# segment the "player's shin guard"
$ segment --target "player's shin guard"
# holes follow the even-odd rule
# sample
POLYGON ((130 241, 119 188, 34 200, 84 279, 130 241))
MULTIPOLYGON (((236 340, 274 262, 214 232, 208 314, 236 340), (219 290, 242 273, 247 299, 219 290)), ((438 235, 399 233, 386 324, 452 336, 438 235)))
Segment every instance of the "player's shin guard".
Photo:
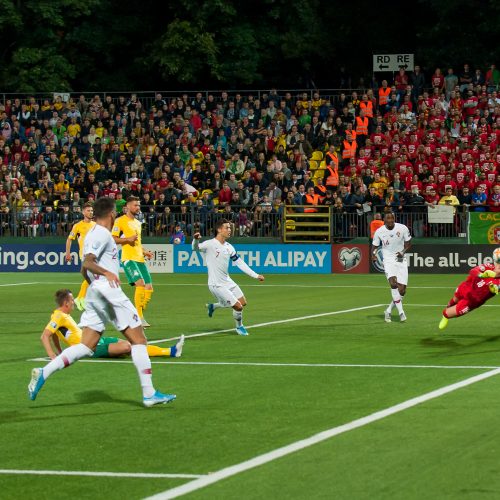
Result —
POLYGON ((136 286, 135 288, 134 299, 134 304, 138 312, 140 318, 143 318, 143 307, 144 303, 145 291, 144 287, 140 286, 136 286))
POLYGON ((144 291, 143 310, 145 310, 151 299, 153 293, 153 289, 146 289, 145 287, 144 291))
POLYGON ((89 284, 86 280, 83 280, 77 298, 82 299, 84 299, 86 295, 89 284))
POLYGON ((136 344, 131 346, 131 356, 138 373, 144 397, 151 397, 155 392, 152 381, 152 375, 151 362, 147 350, 147 346, 143 344, 136 344))
POLYGON ((403 313, 402 299, 401 297, 398 289, 392 289, 391 287, 391 292, 393 300, 399 314, 403 313))
POLYGON ((242 325, 242 315, 243 317, 242 311, 238 311, 233 309, 233 317, 235 321, 236 325, 236 327, 241 327, 242 325))
POLYGON ((93 351, 83 344, 79 344, 73 345, 66 349, 43 368, 43 375, 46 380, 50 376, 56 371, 60 370, 67 367, 72 364, 76 361, 84 357, 93 355, 93 351))

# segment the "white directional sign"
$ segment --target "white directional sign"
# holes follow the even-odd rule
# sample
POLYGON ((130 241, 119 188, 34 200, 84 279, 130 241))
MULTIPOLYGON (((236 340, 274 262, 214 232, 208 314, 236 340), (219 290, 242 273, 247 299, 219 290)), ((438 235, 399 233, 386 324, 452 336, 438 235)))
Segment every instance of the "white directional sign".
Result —
POLYGON ((373 72, 381 72, 388 71, 397 72, 401 67, 408 71, 413 71, 414 67, 414 54, 380 54, 378 55, 373 55, 373 72))

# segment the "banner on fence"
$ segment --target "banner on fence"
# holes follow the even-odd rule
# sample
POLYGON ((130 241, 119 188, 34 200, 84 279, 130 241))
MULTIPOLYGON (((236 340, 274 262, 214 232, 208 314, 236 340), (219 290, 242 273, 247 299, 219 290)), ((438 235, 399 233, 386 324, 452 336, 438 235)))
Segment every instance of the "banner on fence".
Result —
POLYGON ((500 245, 500 212, 470 212, 468 225, 469 243, 476 244, 491 244, 500 245))
POLYGON ((428 223, 441 223, 450 224, 454 222, 455 207, 448 205, 432 205, 428 207, 428 223))
POLYGON ((332 273, 368 273, 370 269, 370 261, 369 244, 363 244, 355 245, 351 244, 334 244, 332 247, 332 273))
MULTIPOLYGON (((426 273, 435 274, 439 273, 454 274, 468 273, 470 269, 480 264, 492 262, 492 251, 495 247, 492 245, 436 245, 423 244, 412 246, 406 255, 407 260, 410 273, 426 273)), ((371 266, 372 272, 384 272, 383 263, 380 258, 371 266)))
MULTIPOLYGON (((261 244, 236 245, 237 254, 256 272, 262 274, 269 273, 273 274, 278 273, 284 274, 299 273, 307 274, 316 273, 331 273, 331 246, 318 244, 275 244, 269 245, 261 244)), ((206 266, 203 253, 192 252, 190 245, 175 245, 173 249, 174 253, 174 273, 195 273, 206 272, 206 266)), ((242 273, 231 261, 230 268, 230 273, 242 273)))
POLYGON ((14 272, 18 271, 29 272, 78 272, 80 269, 78 254, 75 250, 71 254, 71 261, 66 264, 64 246, 59 244, 46 244, 42 245, 28 244, 0 244, 0 272, 14 272))

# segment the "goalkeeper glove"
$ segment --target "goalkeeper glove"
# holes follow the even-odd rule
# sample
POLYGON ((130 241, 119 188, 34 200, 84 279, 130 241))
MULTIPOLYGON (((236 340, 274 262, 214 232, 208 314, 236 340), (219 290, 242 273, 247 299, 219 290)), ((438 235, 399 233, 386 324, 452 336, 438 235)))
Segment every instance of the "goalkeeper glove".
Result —
POLYGON ((499 286, 493 283, 490 283, 489 285, 489 289, 491 293, 495 294, 495 295, 499 293, 499 286))
POLYGON ((492 270, 487 270, 477 276, 481 277, 479 278, 495 278, 496 276, 496 272, 492 270))

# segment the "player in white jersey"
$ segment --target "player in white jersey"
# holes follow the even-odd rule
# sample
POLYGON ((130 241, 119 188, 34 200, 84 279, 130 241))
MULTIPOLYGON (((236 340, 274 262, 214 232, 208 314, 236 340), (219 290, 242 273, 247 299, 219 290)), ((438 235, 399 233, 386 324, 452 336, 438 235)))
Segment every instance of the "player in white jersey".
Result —
POLYGON ((261 275, 254 272, 237 254, 233 246, 226 241, 231 235, 231 223, 225 219, 220 219, 215 226, 216 237, 200 243, 201 234, 195 232, 192 243, 192 250, 205 254, 208 271, 208 282, 209 290, 219 302, 207 304, 208 316, 212 317, 215 309, 232 307, 236 327, 236 332, 240 335, 246 336, 248 333, 242 322, 242 311, 247 302, 240 288, 228 275, 229 262, 233 261, 245 274, 262 282, 265 278, 261 275))
POLYGON ((94 214, 96 225, 90 230, 85 239, 83 256, 82 273, 90 284, 86 297, 86 309, 81 318, 80 325, 83 329, 81 343, 70 346, 44 367, 33 369, 31 382, 28 387, 30 399, 34 400, 48 377, 59 370, 65 368, 83 357, 92 356, 107 322, 112 323, 116 329, 122 332, 131 345, 131 356, 138 373, 143 392, 143 404, 147 407, 173 401, 177 396, 159 392, 153 388, 151 362, 147 352, 146 339, 138 312, 120 287, 119 274, 119 264, 117 247, 111 235, 116 213, 114 200, 110 198, 99 198, 94 205, 94 214))
POLYGON ((395 223, 395 217, 393 213, 387 213, 384 218, 384 225, 379 227, 374 234, 372 245, 372 260, 376 261, 378 258, 378 248, 381 248, 382 255, 385 274, 391 288, 392 300, 385 312, 385 322, 391 322, 391 317, 392 309, 396 307, 402 322, 406 321, 406 316, 403 309, 402 302, 402 298, 405 294, 408 281, 408 265, 405 254, 411 246, 411 236, 408 227, 403 224, 395 223))

